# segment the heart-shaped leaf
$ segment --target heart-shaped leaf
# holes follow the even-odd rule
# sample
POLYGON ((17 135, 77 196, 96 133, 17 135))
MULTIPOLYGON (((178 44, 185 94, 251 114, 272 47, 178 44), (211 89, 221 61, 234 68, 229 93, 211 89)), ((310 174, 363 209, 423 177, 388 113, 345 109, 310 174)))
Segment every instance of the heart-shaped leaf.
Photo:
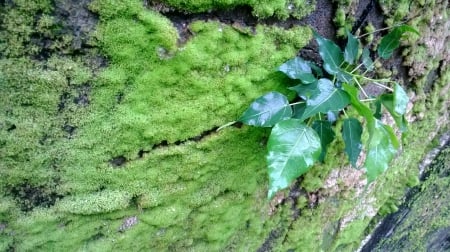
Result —
POLYGON ((350 102, 353 108, 355 108, 358 113, 365 118, 368 123, 367 124, 369 128, 369 133, 370 133, 372 129, 371 128, 373 124, 374 126, 374 121, 375 119, 372 112, 370 108, 368 107, 363 103, 359 101, 358 96, 358 92, 359 90, 355 87, 351 85, 344 83, 342 88, 346 91, 350 98, 350 102))
POLYGON ((311 128, 305 125, 301 120, 295 119, 287 119, 276 124, 273 128, 267 144, 268 148, 267 158, 269 175, 269 185, 268 198, 271 199, 278 191, 288 187, 295 179, 306 172, 315 162, 319 158, 321 151, 321 146, 320 139, 316 132, 311 128))
POLYGON ((295 58, 288 61, 281 65, 278 69, 280 71, 286 74, 289 78, 294 79, 298 79, 302 81, 303 83, 307 84, 316 81, 316 79, 312 73, 312 71, 309 62, 306 61, 299 57, 295 57, 295 58))
POLYGON ((383 94, 385 95, 381 95, 379 99, 385 108, 386 108, 393 118, 401 132, 406 132, 408 128, 407 125, 408 125, 404 115, 398 114, 395 110, 394 95, 392 94, 383 94))
POLYGON ((319 46, 319 53, 322 58, 324 62, 324 68, 328 73, 333 75, 339 72, 340 70, 340 66, 341 64, 344 60, 343 54, 340 48, 333 42, 332 41, 322 37, 318 34, 314 33, 315 38, 319 46))
POLYGON ((320 112, 322 113, 326 113, 329 111, 337 111, 343 108, 349 104, 350 98, 348 94, 343 90, 339 88, 336 88, 330 80, 323 78, 317 82, 318 92, 315 93, 307 99, 307 106, 302 118, 305 119, 310 117, 320 112))
POLYGON ((394 87, 394 100, 393 98, 394 104, 394 111, 400 115, 404 115, 406 113, 407 105, 409 101, 409 98, 403 88, 397 83, 396 83, 394 87))
POLYGON ((346 46, 344 52, 344 60, 350 64, 353 64, 357 59, 359 47, 359 40, 347 30, 347 36, 348 38, 346 46))
POLYGON ((257 98, 243 114, 238 120, 239 121, 249 125, 264 127, 270 127, 281 121, 292 117, 292 110, 287 99, 283 94, 276 92, 270 92, 258 98, 257 98))
POLYGON ((405 32, 410 32, 415 33, 420 36, 419 32, 410 26, 406 25, 402 25, 396 27, 392 29, 392 31, 382 38, 377 50, 378 54, 381 58, 386 59, 390 57, 395 49, 397 49, 400 45, 400 40, 402 36, 405 32))
POLYGON ((391 127, 383 124, 378 120, 375 120, 373 127, 373 131, 370 137, 367 150, 366 158, 364 166, 367 172, 367 178, 369 183, 373 181, 382 173, 387 169, 389 164, 394 157, 397 152, 399 146, 398 141, 391 127))
POLYGON ((320 138, 321 146, 322 150, 319 159, 319 161, 323 162, 325 158, 327 147, 334 139, 335 138, 335 134, 329 121, 317 120, 313 122, 312 127, 317 133, 320 138))
POLYGON ((344 119, 342 131, 342 135, 345 145, 345 151, 352 165, 356 168, 356 163, 360 154, 362 147, 361 137, 362 133, 362 128, 361 124, 357 119, 353 118, 344 119))
POLYGON ((364 48, 362 54, 362 62, 363 64, 367 70, 372 70, 373 68, 374 63, 371 58, 370 56, 370 52, 368 48, 364 48))

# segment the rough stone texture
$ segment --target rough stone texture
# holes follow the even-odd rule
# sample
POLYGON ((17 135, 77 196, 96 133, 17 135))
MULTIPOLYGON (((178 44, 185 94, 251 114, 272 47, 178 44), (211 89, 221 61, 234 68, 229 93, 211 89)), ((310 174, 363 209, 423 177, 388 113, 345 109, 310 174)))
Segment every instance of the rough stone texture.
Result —
POLYGON ((413 189, 409 192, 405 203, 401 206, 399 211, 387 217, 375 232, 372 239, 365 245, 361 251, 448 251, 450 248, 450 224, 449 220, 450 204, 449 198, 450 174, 450 148, 447 147, 435 160, 431 166, 427 171, 426 179, 423 184, 413 189))

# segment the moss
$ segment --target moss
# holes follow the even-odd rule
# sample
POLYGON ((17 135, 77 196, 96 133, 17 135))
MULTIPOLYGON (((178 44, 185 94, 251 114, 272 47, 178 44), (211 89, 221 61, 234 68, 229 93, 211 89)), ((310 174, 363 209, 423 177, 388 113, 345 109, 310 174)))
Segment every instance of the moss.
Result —
POLYGON ((300 18, 305 16, 314 10, 315 5, 315 1, 293 0, 295 1, 278 0, 272 1, 266 0, 262 1, 248 0, 219 0, 221 1, 203 0, 189 1, 189 2, 177 0, 166 0, 163 2, 180 10, 196 13, 201 12, 205 12, 218 9, 227 9, 243 5, 247 5, 253 8, 253 15, 259 18, 266 18, 275 16, 281 19, 286 19, 291 16, 296 18, 300 18))
MULTIPOLYGON (((254 34, 214 21, 196 21, 188 26, 193 36, 181 46, 176 28, 162 15, 144 8, 141 1, 96 0, 89 7, 98 14, 100 22, 91 45, 99 46, 110 62, 100 73, 84 57, 71 54, 69 33, 61 43, 54 42, 49 56, 37 61, 41 47, 32 44, 33 30, 39 30, 37 37, 52 38, 59 29, 59 21, 52 17, 52 8, 49 1, 44 5, 20 3, 17 8, 8 8, 0 15, 6 20, 2 32, 9 44, 0 44, 0 148, 1 165, 0 188, 2 193, 0 213, 2 223, 7 222, 7 231, 0 232, 2 248, 49 251, 56 249, 105 251, 118 250, 173 250, 177 251, 256 250, 264 244, 275 249, 304 249, 354 248, 369 220, 363 219, 350 224, 347 229, 339 230, 336 225, 356 204, 352 193, 344 192, 321 202, 317 208, 310 209, 305 195, 297 203, 287 200, 269 216, 269 205, 266 199, 267 183, 264 142, 269 132, 265 129, 231 127, 216 133, 210 130, 236 118, 252 100, 269 90, 285 91, 289 81, 275 71, 275 67, 296 54, 311 38, 310 30, 300 26, 288 30, 257 24, 254 34), (48 194, 57 193, 61 197, 54 206, 35 205, 28 213, 20 211, 20 198, 11 193, 11 189, 25 183, 48 194), (123 225, 131 217, 136 217, 137 223, 124 230, 123 225), (113 165, 115 158, 124 161, 113 165), (16 21, 25 25, 17 29, 16 21), (322 228, 331 222, 326 231, 322 228)), ((435 109, 446 99, 436 95, 421 106, 429 110, 424 121, 414 125, 409 140, 413 148, 388 170, 382 190, 375 192, 379 200, 375 208, 398 198, 412 171, 405 169, 417 163, 426 147, 421 140, 440 113, 435 109)), ((272 1, 265 3, 229 1, 199 1, 190 3, 165 1, 172 5, 192 11, 204 11, 210 8, 227 8, 241 4, 254 5, 254 13, 260 17, 275 15, 282 18, 311 10, 313 5, 303 8, 304 1, 291 1, 297 9, 288 12, 286 1, 272 1)), ((343 164, 342 143, 337 139, 337 148, 329 148, 327 164, 315 166, 305 177, 301 186, 310 192, 319 190, 332 169, 343 164)))

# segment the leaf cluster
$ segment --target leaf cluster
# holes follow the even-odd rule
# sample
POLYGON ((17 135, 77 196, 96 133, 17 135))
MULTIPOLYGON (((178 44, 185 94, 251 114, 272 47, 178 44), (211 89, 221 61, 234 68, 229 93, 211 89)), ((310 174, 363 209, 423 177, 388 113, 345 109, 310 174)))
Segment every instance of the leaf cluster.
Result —
POLYGON ((409 99, 405 91, 397 82, 387 79, 374 79, 367 77, 367 73, 372 72, 374 63, 380 59, 386 59, 392 56, 393 51, 399 47, 402 35, 406 32, 419 33, 405 24, 394 28, 381 39, 376 52, 371 52, 367 47, 363 48, 358 38, 347 31, 348 40, 343 50, 334 42, 314 33, 315 39, 319 47, 319 53, 323 61, 323 69, 313 63, 298 57, 285 62, 277 69, 299 84, 289 88, 297 93, 298 98, 291 104, 286 96, 278 92, 270 92, 256 99, 238 120, 244 124, 261 127, 273 127, 267 145, 267 158, 269 177, 269 186, 268 197, 272 198, 278 191, 286 188, 297 178, 309 170, 316 162, 325 160, 327 147, 333 142, 337 134, 341 134, 345 146, 344 150, 351 164, 356 168, 362 149, 365 148, 366 157, 362 164, 366 171, 368 181, 371 182, 386 169, 396 154, 399 147, 399 142, 391 126, 381 123, 381 108, 384 107, 392 116, 401 132, 407 132, 407 123, 404 117, 409 99), (373 83, 390 91, 377 97, 369 97, 361 86, 368 82, 373 83), (345 111, 352 106, 359 116, 349 117, 345 111), (335 132, 335 120, 343 120, 341 132, 335 132), (369 139, 363 143, 362 138, 363 131, 368 131, 369 139), (376 54, 377 58, 371 58, 376 54))

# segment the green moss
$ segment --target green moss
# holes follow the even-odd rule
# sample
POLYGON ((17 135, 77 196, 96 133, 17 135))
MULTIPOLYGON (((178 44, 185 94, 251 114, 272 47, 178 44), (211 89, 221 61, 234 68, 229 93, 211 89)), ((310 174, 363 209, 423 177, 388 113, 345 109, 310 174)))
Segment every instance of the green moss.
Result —
POLYGON ((185 2, 187 1, 173 0, 165 0, 164 2, 169 5, 178 9, 194 13, 203 12, 219 9, 227 9, 243 5, 247 5, 253 8, 253 15, 259 18, 266 18, 275 16, 281 19, 287 19, 290 15, 296 18, 300 18, 305 16, 314 10, 315 5, 315 1, 293 0, 294 1, 278 0, 266 0, 262 1, 248 0, 221 0, 217 1, 209 0, 200 0, 185 2))
MULTIPOLYGON (((188 26, 192 35, 185 44, 180 44, 176 28, 164 16, 144 7, 141 1, 96 0, 89 7, 99 15, 100 22, 91 45, 99 46, 108 59, 108 67, 100 72, 93 72, 94 67, 84 58, 70 55, 70 34, 62 41, 53 45, 50 57, 38 62, 34 59, 39 50, 31 41, 32 30, 39 30, 38 37, 53 38, 59 25, 53 17, 50 4, 20 3, 18 8, 7 8, 1 15, 6 21, 1 34, 9 44, 0 44, 0 165, 9 169, 0 169, 0 187, 2 195, 0 209, 1 222, 8 226, 1 234, 0 250, 11 247, 17 250, 50 251, 56 249, 106 251, 172 250, 179 251, 257 250, 268 236, 273 249, 280 250, 303 248, 313 251, 332 247, 349 249, 354 247, 369 219, 358 220, 340 231, 336 224, 356 205, 351 192, 343 192, 321 202, 317 208, 309 209, 307 197, 303 195, 295 205, 289 198, 269 215, 269 204, 266 200, 267 180, 264 142, 270 131, 248 127, 230 128, 201 137, 202 133, 236 119, 252 100, 270 90, 285 91, 290 81, 274 70, 278 65, 296 54, 311 38, 310 30, 301 26, 288 29, 257 25, 254 33, 217 22, 195 21, 188 26), (44 196, 55 193, 62 199, 47 207, 40 202, 32 204, 28 213, 21 212, 20 203, 29 200, 30 195, 16 195, 13 189, 25 185, 40 189, 44 196), (123 229, 124 224, 129 217, 136 217, 137 223, 123 229), (87 103, 76 103, 79 96, 87 96, 87 103), (122 164, 112 165, 114 157, 123 160, 122 164), (16 28, 16 21, 25 25, 16 28), (301 216, 293 218, 298 209, 301 216), (332 223, 324 232, 323 226, 332 223)), ((399 159, 385 176, 384 190, 375 191, 379 201, 375 207, 397 198, 412 172, 405 168, 417 163, 426 147, 421 140, 440 113, 436 109, 445 99, 436 95, 421 106, 429 110, 424 121, 414 125, 408 142, 415 147, 399 159)), ((250 1, 191 1, 188 5, 181 1, 165 2, 188 11, 205 11, 211 8, 227 8, 243 4, 253 5, 255 15, 262 17, 273 15, 283 18, 309 12, 314 5, 303 8, 304 1, 291 1, 296 8, 288 11, 285 1, 270 1, 263 4, 250 1)), ((315 166, 303 179, 302 186, 309 192, 319 190, 331 170, 346 163, 342 151, 342 142, 338 139, 334 148, 329 148, 327 164, 315 166)))

